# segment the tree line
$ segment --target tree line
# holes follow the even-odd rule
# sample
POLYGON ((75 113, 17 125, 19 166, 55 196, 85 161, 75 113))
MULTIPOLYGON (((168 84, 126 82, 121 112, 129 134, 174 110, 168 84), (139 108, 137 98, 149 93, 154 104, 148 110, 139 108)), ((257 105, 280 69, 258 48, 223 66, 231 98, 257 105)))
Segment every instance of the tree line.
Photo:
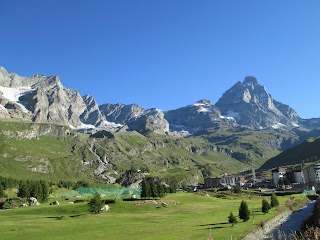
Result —
POLYGON ((166 186, 159 181, 155 181, 155 179, 153 178, 144 178, 141 183, 141 198, 155 198, 159 197, 160 198, 164 197, 166 193, 175 193, 176 191, 176 184, 173 183, 169 185, 171 186, 166 186))

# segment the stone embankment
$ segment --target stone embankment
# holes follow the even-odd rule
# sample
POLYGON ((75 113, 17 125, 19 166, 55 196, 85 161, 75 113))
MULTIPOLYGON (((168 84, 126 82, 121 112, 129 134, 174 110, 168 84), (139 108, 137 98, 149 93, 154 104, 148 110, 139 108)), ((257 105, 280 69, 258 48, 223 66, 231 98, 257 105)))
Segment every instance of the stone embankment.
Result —
MULTIPOLYGON (((267 222, 263 224, 263 227, 258 227, 242 239, 245 240, 266 240, 279 239, 278 233, 282 236, 289 236, 299 230, 302 226, 308 219, 310 223, 310 217, 316 208, 317 204, 313 201, 298 209, 293 211, 288 210, 276 216, 267 222)), ((319 204, 319 210, 320 208, 320 200, 316 202, 319 204)))
POLYGON ((253 240, 264 239, 264 236, 268 234, 270 231, 278 226, 283 222, 287 220, 288 216, 290 216, 291 215, 293 211, 289 210, 286 211, 281 213, 274 217, 264 224, 263 228, 261 227, 255 229, 250 233, 243 238, 241 239, 244 240, 253 240))

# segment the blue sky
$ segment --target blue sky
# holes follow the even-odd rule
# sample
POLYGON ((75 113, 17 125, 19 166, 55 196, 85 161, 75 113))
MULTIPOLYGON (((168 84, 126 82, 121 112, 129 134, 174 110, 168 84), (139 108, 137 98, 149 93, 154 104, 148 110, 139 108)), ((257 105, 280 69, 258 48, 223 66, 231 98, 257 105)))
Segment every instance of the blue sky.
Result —
POLYGON ((0 64, 10 72, 15 72, 23 76, 30 76, 36 73, 47 75, 58 75, 65 87, 77 89, 83 95, 88 94, 94 97, 98 103, 135 103, 147 108, 155 107, 165 110, 173 109, 191 104, 201 99, 208 99, 215 103, 228 88, 248 75, 254 75, 275 99, 291 106, 304 118, 320 117, 319 97, 320 81, 320 1, 272 0, 265 1, 251 0, 203 0, 199 1, 181 0, 163 0, 159 1, 143 0, 77 0, 72 1, 60 0, 51 1, 39 0, 0 0, 0 64))

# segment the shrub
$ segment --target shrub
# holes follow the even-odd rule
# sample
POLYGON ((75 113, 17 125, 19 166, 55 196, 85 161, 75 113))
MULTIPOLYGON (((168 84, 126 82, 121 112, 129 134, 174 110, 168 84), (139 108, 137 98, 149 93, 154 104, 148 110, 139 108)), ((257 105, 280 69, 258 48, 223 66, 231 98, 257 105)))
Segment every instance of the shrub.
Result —
POLYGON ((231 211, 230 214, 228 217, 228 222, 232 224, 232 226, 235 226, 233 225, 237 223, 237 219, 236 218, 231 211))
POLYGON ((261 209, 264 214, 269 212, 269 211, 271 207, 269 203, 268 204, 267 200, 263 199, 262 202, 262 208, 261 209))
POLYGON ((90 211, 94 213, 100 213, 101 209, 104 205, 104 201, 100 199, 102 198, 101 197, 99 193, 95 193, 95 194, 91 200, 90 199, 89 205, 90 211))

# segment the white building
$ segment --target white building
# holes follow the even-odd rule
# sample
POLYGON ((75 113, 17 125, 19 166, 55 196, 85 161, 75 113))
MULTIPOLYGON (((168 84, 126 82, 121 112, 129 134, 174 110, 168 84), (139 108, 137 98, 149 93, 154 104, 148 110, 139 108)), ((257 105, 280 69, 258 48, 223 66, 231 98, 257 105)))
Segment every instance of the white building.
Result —
POLYGON ((303 172, 305 180, 306 183, 312 185, 316 185, 320 184, 320 163, 316 163, 316 164, 311 165, 303 169, 303 172))

